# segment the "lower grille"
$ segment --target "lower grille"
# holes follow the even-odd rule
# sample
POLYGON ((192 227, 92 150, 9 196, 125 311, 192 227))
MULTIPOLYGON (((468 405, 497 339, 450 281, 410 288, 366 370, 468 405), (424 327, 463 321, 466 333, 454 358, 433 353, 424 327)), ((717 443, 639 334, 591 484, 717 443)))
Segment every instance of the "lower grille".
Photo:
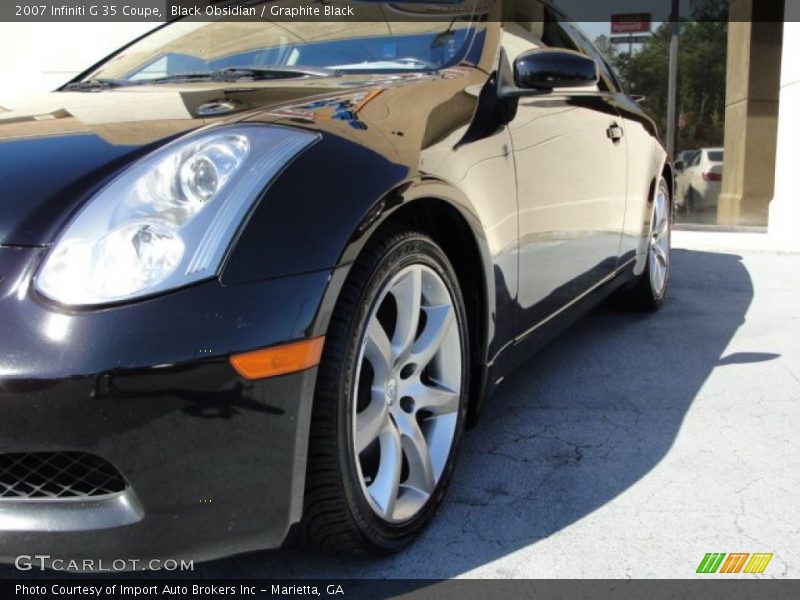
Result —
POLYGON ((33 453, 14 453, 0 454, 0 498, 27 499, 53 499, 103 496, 124 491, 128 485, 121 473, 112 465, 103 459, 94 455, 81 452, 37 452, 33 453))

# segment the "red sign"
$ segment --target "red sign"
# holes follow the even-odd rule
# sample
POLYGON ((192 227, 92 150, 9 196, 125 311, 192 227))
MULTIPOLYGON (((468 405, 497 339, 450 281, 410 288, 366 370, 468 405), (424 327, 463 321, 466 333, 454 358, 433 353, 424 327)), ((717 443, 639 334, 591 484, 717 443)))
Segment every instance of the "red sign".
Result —
POLYGON ((618 34, 649 33, 651 30, 651 23, 652 19, 650 13, 637 13, 635 14, 622 14, 612 15, 611 20, 611 34, 618 34))

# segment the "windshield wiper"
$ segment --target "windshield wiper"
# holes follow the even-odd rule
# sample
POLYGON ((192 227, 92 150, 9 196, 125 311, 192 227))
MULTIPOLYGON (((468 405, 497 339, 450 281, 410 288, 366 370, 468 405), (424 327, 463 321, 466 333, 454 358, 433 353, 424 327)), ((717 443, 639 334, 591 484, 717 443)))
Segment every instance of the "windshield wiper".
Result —
POLYGON ((251 67, 229 67, 218 70, 182 73, 162 77, 124 80, 116 79, 91 79, 67 84, 63 89, 71 91, 100 91, 106 89, 127 86, 136 86, 156 84, 183 83, 201 81, 216 81, 231 82, 246 78, 254 80, 270 80, 315 77, 336 77, 341 76, 341 71, 334 69, 310 67, 285 67, 279 66, 251 67))
POLYGON ((233 77, 237 79, 247 77, 251 77, 255 79, 276 79, 310 77, 336 77, 341 76, 341 72, 336 69, 317 67, 295 67, 269 66, 261 67, 257 66, 237 67, 235 66, 222 69, 216 72, 225 76, 233 77))
POLYGON ((108 79, 90 79, 81 81, 69 83, 63 87, 64 90, 73 91, 97 91, 128 85, 130 83, 124 80, 108 79))
POLYGON ((254 80, 268 80, 313 77, 323 77, 340 76, 339 72, 333 69, 320 68, 290 67, 271 66, 267 67, 251 67, 229 67, 214 71, 177 74, 156 78, 136 80, 125 83, 129 85, 141 85, 190 82, 199 81, 215 81, 230 82, 246 78, 254 80))
POLYGON ((130 80, 126 83, 129 85, 144 85, 168 83, 181 83, 197 81, 207 81, 215 79, 215 72, 195 72, 191 73, 184 73, 176 74, 160 77, 130 80))

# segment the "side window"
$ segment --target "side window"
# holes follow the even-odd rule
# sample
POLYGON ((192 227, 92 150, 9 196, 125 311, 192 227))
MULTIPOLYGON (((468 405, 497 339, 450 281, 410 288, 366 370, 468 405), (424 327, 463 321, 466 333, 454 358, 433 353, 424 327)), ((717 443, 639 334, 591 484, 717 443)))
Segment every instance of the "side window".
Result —
POLYGON ((501 43, 511 63, 520 55, 527 51, 542 48, 563 48, 573 50, 579 50, 570 36, 561 26, 557 13, 539 0, 503 0, 503 31, 501 43))
POLYGON ((527 51, 547 47, 543 41, 544 33, 544 6, 537 1, 513 0, 506 0, 503 4, 503 28, 501 44, 509 60, 512 64, 517 57, 527 51))
POLYGON ((561 24, 572 36, 575 40, 580 52, 594 59, 599 64, 600 80, 599 88, 603 91, 619 92, 620 88, 618 81, 603 55, 576 25, 563 19, 561 24))

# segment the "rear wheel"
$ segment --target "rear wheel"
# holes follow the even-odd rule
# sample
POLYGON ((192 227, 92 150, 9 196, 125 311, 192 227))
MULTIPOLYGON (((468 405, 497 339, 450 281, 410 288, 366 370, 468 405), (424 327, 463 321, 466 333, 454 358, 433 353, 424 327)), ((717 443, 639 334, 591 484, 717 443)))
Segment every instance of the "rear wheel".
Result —
POLYGON ((320 368, 312 420, 304 517, 301 528, 308 543, 326 550, 378 555, 397 551, 413 540, 427 525, 442 500, 453 469, 454 458, 464 425, 468 382, 469 356, 464 304, 455 274, 445 254, 430 238, 415 232, 391 232, 372 241, 352 268, 333 315, 320 368))
POLYGON ((622 292, 623 303, 635 309, 651 311, 657 310, 661 305, 666 295, 670 272, 671 260, 671 236, 672 214, 669 189, 666 180, 662 178, 657 189, 653 204, 650 222, 650 229, 646 267, 634 288, 622 292))

